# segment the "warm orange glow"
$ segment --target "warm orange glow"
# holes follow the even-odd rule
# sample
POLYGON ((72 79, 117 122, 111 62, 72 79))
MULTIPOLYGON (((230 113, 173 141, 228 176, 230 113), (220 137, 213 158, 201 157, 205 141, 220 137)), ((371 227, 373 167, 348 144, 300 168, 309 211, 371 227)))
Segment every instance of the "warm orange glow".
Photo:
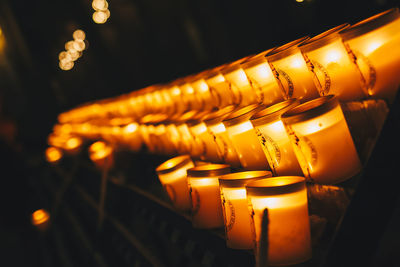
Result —
POLYGON ((326 61, 331 62, 336 62, 340 60, 341 56, 342 56, 340 52, 336 50, 330 50, 332 51, 328 51, 326 55, 326 61))
POLYGON ((80 138, 76 137, 71 137, 73 138, 68 139, 66 143, 66 149, 71 150, 69 149, 74 149, 78 147, 82 144, 82 140, 80 138))
POLYGON ((50 215, 47 211, 43 209, 39 209, 32 213, 32 224, 35 226, 41 225, 42 224, 50 220, 50 215))
POLYGON ((98 141, 94 143, 89 147, 89 152, 92 153, 102 150, 104 150, 106 147, 107 146, 105 142, 101 141, 98 141))
POLYGON ((63 154, 61 150, 55 147, 50 147, 48 148, 47 148, 45 153, 46 159, 49 162, 53 163, 57 162, 62 158, 63 154))
POLYGON ((59 62, 59 65, 60 69, 64 70, 65 71, 71 70, 73 68, 74 64, 74 62, 72 61, 63 61, 63 60, 59 62))
POLYGON ((85 40, 86 35, 84 31, 79 29, 77 31, 76 29, 73 33, 73 36, 74 40, 78 40, 81 41, 85 40))
POLYGON ((98 11, 94 12, 92 17, 94 22, 98 24, 104 24, 107 20, 108 17, 106 12, 102 11, 98 11))
POLYGON ((108 2, 105 0, 93 0, 92 4, 92 8, 97 11, 104 11, 108 9, 108 2))

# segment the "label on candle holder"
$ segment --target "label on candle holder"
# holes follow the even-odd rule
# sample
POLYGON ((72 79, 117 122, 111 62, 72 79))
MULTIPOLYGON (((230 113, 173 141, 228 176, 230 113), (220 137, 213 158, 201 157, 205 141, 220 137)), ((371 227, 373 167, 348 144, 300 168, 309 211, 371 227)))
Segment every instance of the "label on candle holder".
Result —
POLYGON ((163 186, 168 195, 173 203, 177 202, 176 201, 176 193, 174 189, 171 185, 167 184, 164 184, 163 186))
POLYGON ((288 98, 292 98, 293 94, 294 88, 293 82, 289 75, 284 71, 280 69, 275 69, 275 75, 278 80, 279 81, 283 91, 284 91, 286 97, 288 98), (281 77, 285 78, 283 79, 279 78, 281 77))
MULTIPOLYGON (((281 151, 277 143, 269 136, 262 133, 258 128, 254 128, 256 132, 257 136, 259 136, 260 140, 264 150, 272 160, 273 161, 269 163, 280 165, 279 164, 281 160, 281 151)), ((274 167, 276 166, 271 166, 274 167)))
POLYGON ((366 85, 368 89, 369 90, 373 88, 376 82, 377 75, 375 67, 373 65, 368 58, 360 52, 355 50, 356 51, 352 50, 356 58, 357 64, 362 74, 363 73, 367 73, 367 75, 363 75, 366 80, 366 85))
MULTIPOLYGON (((228 207, 229 209, 229 216, 226 216, 226 231, 228 232, 233 228, 235 221, 235 210, 233 205, 231 201, 229 200, 226 201, 224 197, 223 199, 223 203, 222 203, 224 208, 228 207), (225 201, 226 203, 228 205, 225 205, 225 201), (228 220, 229 217, 229 222, 228 220)), ((228 215, 226 209, 225 211, 226 215, 228 215)))
POLYGON ((327 70, 318 62, 314 60, 312 60, 309 62, 313 65, 312 69, 316 76, 318 81, 318 83, 320 86, 319 91, 320 89, 320 93, 322 96, 327 95, 328 95, 330 90, 331 84, 331 79, 329 75, 327 70), (324 84, 322 86, 321 81, 322 79, 324 82, 324 84))
POLYGON ((264 102, 265 96, 263 91, 262 86, 260 86, 258 82, 250 76, 249 77, 249 82, 252 88, 256 90, 256 92, 258 99, 259 102, 262 103, 264 102))
POLYGON ((196 215, 198 212, 200 208, 200 198, 199 194, 197 190, 190 187, 190 193, 192 200, 192 215, 196 215))

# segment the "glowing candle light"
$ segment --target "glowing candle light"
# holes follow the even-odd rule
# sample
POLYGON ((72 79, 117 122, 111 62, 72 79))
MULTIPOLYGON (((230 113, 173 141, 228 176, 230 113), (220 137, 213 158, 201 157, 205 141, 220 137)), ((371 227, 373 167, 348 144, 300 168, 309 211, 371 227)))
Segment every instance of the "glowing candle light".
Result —
POLYGON ((250 81, 254 91, 257 95, 257 101, 266 105, 269 105, 283 101, 287 95, 282 91, 282 89, 275 78, 273 73, 265 57, 272 49, 270 49, 255 56, 250 58, 246 61, 242 63, 242 67, 247 75, 250 81))
POLYGON ((220 108, 221 108, 234 103, 235 99, 235 97, 233 91, 232 91, 230 83, 226 81, 224 76, 219 72, 220 67, 209 72, 206 78, 205 79, 213 95, 213 97, 217 99, 217 103, 216 106, 220 108))
POLYGON ((252 116, 250 120, 254 128, 261 143, 270 167, 275 176, 290 175, 302 175, 302 171, 293 150, 291 142, 280 117, 283 113, 298 105, 299 101, 294 99, 290 99, 279 103, 262 110, 252 116))
POLYGON ((331 94, 336 95, 339 99, 344 101, 359 100, 366 97, 363 87, 362 78, 356 66, 351 60, 339 34, 340 31, 348 27, 348 24, 343 24, 322 33, 310 39, 301 45, 299 46, 307 62, 310 69, 315 75, 315 82, 321 96, 331 94))
POLYGON ((114 162, 113 153, 113 148, 110 146, 104 143, 99 141, 92 144, 89 148, 89 157, 96 166, 101 169, 108 169, 112 167, 114 162))
POLYGON ((258 247, 261 238, 267 238, 268 246, 267 257, 269 265, 288 265, 300 263, 310 259, 312 255, 310 229, 308 212, 307 197, 307 192, 304 177, 296 176, 282 176, 258 180, 246 184, 247 196, 249 203, 249 210, 252 215, 254 226, 254 232, 256 244, 258 247), (261 236, 261 222, 264 211, 264 209, 268 209, 268 236, 261 236))
POLYGON ((257 97, 251 85, 249 80, 241 66, 241 63, 245 62, 245 61, 253 56, 249 56, 242 58, 226 65, 219 70, 224 75, 226 82, 228 82, 231 90, 234 97, 233 104, 240 106, 246 106, 252 104, 257 103, 257 97))
POLYGON ((242 167, 248 170, 265 170, 269 169, 268 163, 257 136, 252 125, 249 120, 252 115, 259 111, 263 107, 257 104, 253 104, 239 109, 233 112, 222 121, 225 126, 229 137, 239 157, 242 167))
POLYGON ((194 163, 188 155, 183 155, 171 159, 163 163, 156 168, 157 173, 160 181, 168 195, 175 208, 182 211, 186 211, 190 210, 191 206, 191 202, 187 179, 187 169, 195 167, 194 163))
POLYGON ((54 147, 48 147, 45 152, 46 160, 51 163, 56 163, 60 161, 63 156, 63 153, 61 149, 54 147))
POLYGON ((198 96, 201 102, 201 110, 210 110, 216 106, 217 105, 216 101, 218 100, 213 97, 213 95, 209 87, 204 78, 206 71, 199 74, 193 77, 192 81, 191 79, 191 84, 193 88, 198 96))
POLYGON ((103 24, 107 21, 108 17, 107 13, 103 11, 95 11, 92 16, 93 21, 98 24, 103 24))
POLYGON ((235 106, 231 105, 226 107, 210 113, 204 119, 204 123, 206 124, 209 134, 212 136, 213 144, 218 153, 218 159, 220 159, 224 162, 232 166, 237 168, 241 166, 239 158, 237 153, 232 143, 229 138, 225 127, 222 121, 235 109, 235 106))
POLYGON ((328 95, 302 104, 286 112, 281 116, 282 120, 291 139, 295 153, 305 176, 309 179, 315 182, 325 184, 334 184, 345 180, 357 174, 362 168, 360 161, 338 100, 334 96, 328 95))
POLYGON ((34 211, 31 216, 31 223, 41 231, 45 231, 48 228, 50 220, 50 216, 49 212, 44 209, 39 209, 35 211, 34 211))
POLYGON ((79 30, 76 30, 73 32, 73 36, 74 40, 78 40, 83 41, 85 40, 86 36, 85 32, 83 30, 77 29, 79 30))
POLYGON ((369 95, 375 98, 383 98, 392 104, 398 88, 400 84, 400 78, 398 70, 400 69, 400 50, 398 49, 400 45, 400 13, 398 8, 393 8, 352 25, 351 27, 341 32, 341 35, 348 49, 348 51, 356 63, 364 78, 369 95))
POLYGON ((243 172, 227 174, 219 177, 219 182, 220 186, 222 203, 224 214, 225 229, 227 246, 236 249, 252 249, 254 246, 251 224, 251 218, 248 209, 248 205, 245 185, 250 182, 259 179, 271 177, 271 172, 267 171, 246 171, 248 172, 243 172))
POLYGON ((316 87, 313 79, 313 75, 309 70, 298 46, 308 39, 308 37, 303 37, 274 49, 266 55, 266 57, 275 76, 285 95, 286 99, 291 98, 296 98, 303 102, 309 100, 319 97, 319 93, 316 87))
POLYGON ((230 172, 230 166, 225 164, 205 164, 187 170, 188 178, 188 182, 192 204, 192 223, 195 228, 214 228, 223 227, 224 225, 220 194, 218 178, 220 176, 230 172))

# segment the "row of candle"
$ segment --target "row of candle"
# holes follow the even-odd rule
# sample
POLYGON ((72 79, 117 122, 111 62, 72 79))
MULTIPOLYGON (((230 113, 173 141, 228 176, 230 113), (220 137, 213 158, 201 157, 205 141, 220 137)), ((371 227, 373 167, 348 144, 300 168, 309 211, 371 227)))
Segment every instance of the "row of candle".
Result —
POLYGON ((261 103, 268 106, 294 97, 302 102, 332 93, 342 101, 360 100, 369 97, 379 98, 392 102, 400 81, 397 71, 400 67, 400 53, 397 48, 400 44, 400 14, 398 8, 394 8, 352 25, 346 24, 340 25, 311 38, 305 37, 251 56, 165 84, 154 85, 119 97, 91 103, 63 113, 59 117, 59 122, 80 122, 98 118, 127 116, 138 119, 148 114, 165 114, 171 117, 189 110, 211 110, 216 107, 221 108, 228 105, 245 106, 255 103, 261 103))
POLYGON ((284 265, 297 263, 307 260, 311 257, 311 243, 306 190, 304 177, 296 176, 282 176, 273 178, 270 171, 250 171, 231 173, 230 165, 222 164, 210 164, 204 163, 198 166, 187 154, 170 159, 159 166, 155 169, 162 184, 175 207, 181 211, 191 210, 193 227, 208 229, 212 228, 225 227, 227 247, 238 249, 255 249, 258 254, 268 254, 269 265, 284 265), (268 233, 266 237, 261 235, 262 220, 265 209, 268 209, 268 233), (261 238, 268 238, 268 251, 259 251, 261 238))
MULTIPOLYGON (((186 113, 178 120, 174 122, 165 120, 161 117, 147 116, 141 124, 133 122, 126 125, 100 126, 89 124, 64 124, 55 126, 54 133, 49 138, 49 145, 59 146, 56 141, 61 139, 62 147, 67 148, 72 139, 68 136, 78 135, 88 138, 105 140, 137 151, 143 142, 151 153, 162 153, 167 155, 180 154, 189 154, 196 159, 217 163, 226 163, 235 168, 242 168, 248 170, 271 170, 274 175, 303 175, 314 182, 324 184, 336 184, 354 176, 361 170, 362 166, 338 100, 332 94, 302 103, 295 99, 287 100, 268 107, 257 104, 237 108, 230 106, 211 112, 199 112, 191 111, 186 113)), ((116 120, 120 123, 130 121, 124 120, 116 120)))

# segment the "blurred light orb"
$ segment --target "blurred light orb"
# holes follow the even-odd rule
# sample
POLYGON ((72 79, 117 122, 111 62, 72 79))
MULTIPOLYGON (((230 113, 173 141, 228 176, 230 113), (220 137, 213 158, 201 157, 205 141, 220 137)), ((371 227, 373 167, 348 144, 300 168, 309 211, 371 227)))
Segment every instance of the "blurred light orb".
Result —
POLYGON ((86 46, 84 41, 80 40, 75 40, 73 43, 73 49, 74 49, 79 52, 84 50, 86 46))
POLYGON ((107 20, 107 13, 103 11, 98 11, 94 12, 92 17, 94 22, 98 24, 102 24, 106 22, 107 20))
POLYGON ((61 60, 59 63, 60 70, 61 69, 65 71, 71 70, 73 68, 74 64, 74 62, 72 61, 61 60))
POLYGON ((65 49, 68 51, 73 50, 75 50, 74 47, 74 41, 70 40, 72 41, 68 41, 65 45, 65 49))
POLYGON ((108 9, 108 2, 105 0, 93 0, 92 4, 92 8, 97 11, 106 11, 104 10, 108 9))
POLYGON ((79 29, 77 31, 76 29, 73 33, 73 39, 76 41, 84 41, 86 36, 84 31, 79 29))

